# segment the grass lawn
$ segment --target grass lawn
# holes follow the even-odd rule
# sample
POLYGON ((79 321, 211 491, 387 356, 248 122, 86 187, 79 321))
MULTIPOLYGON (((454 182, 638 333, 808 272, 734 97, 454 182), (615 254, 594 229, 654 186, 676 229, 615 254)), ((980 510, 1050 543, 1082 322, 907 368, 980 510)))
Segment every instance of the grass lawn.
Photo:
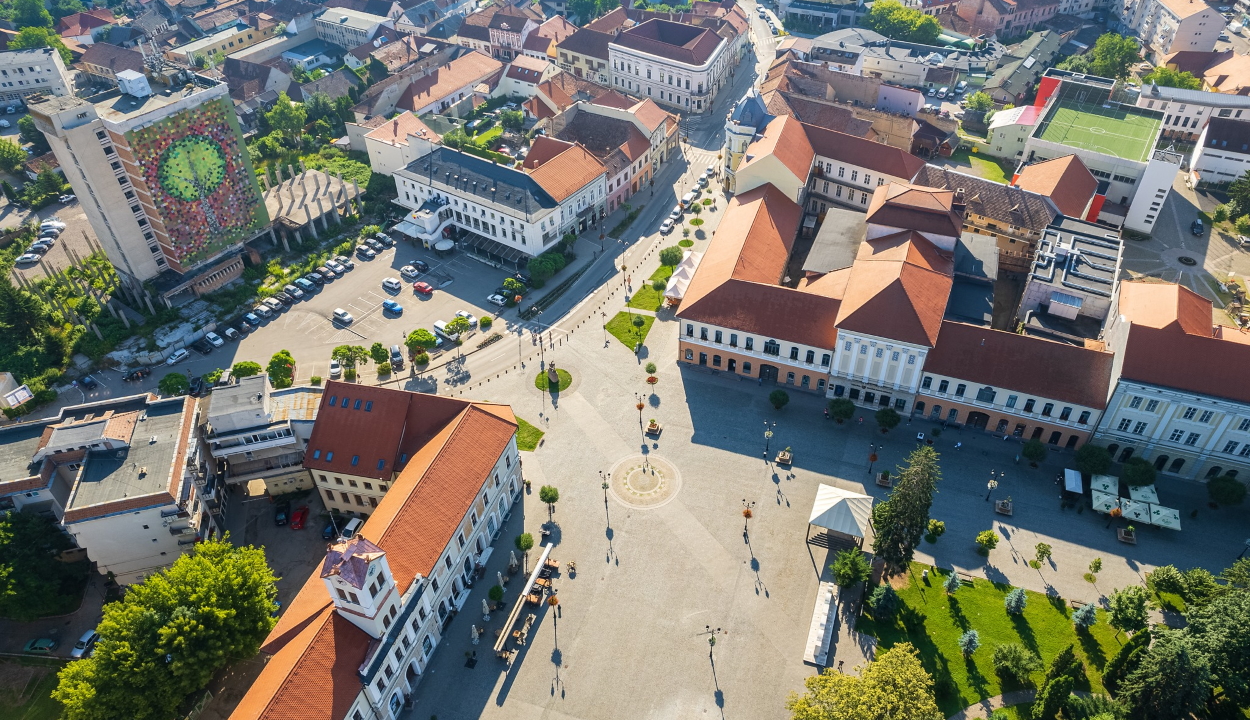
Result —
MULTIPOLYGON (((914 563, 904 588, 897 588, 901 602, 899 612, 891 620, 878 624, 866 613, 856 625, 861 632, 877 637, 882 649, 904 641, 911 642, 918 650, 923 664, 934 677, 938 706, 948 716, 981 700, 1019 687, 1013 682, 1000 680, 990 659, 997 644, 1020 643, 1040 656, 1046 666, 1070 643, 1085 666, 1089 686, 1079 683, 1077 688, 1101 692, 1101 666, 1122 645, 1103 610, 1098 610, 1098 621, 1089 632, 1076 633, 1065 601, 1029 591, 1026 609, 1021 616, 1010 616, 1004 609, 1004 596, 1013 588, 980 579, 949 596, 942 589, 948 571, 939 571, 914 563), (966 629, 978 630, 981 646, 969 659, 964 659, 956 641, 966 629), (927 583, 920 580, 922 570, 931 569, 927 583)), ((1042 681, 1045 668, 1034 675, 1034 683, 1042 681)))
POLYGON ((57 662, 31 658, 0 662, 0 672, 7 680, 0 682, 0 710, 8 720, 57 720, 61 713, 61 705, 50 697, 57 684, 57 673, 61 665, 57 662))
POLYGON ((966 149, 961 148, 951 155, 950 160, 957 163, 967 164, 971 166, 972 173, 985 179, 1004 184, 1010 180, 1012 171, 1008 169, 992 158, 971 153, 966 149))
POLYGON ((538 446, 544 434, 544 432, 521 418, 517 417, 518 426, 517 435, 517 444, 519 449, 525 451, 534 451, 538 446))
MULTIPOLYGON (((571 385, 572 378, 569 372, 558 367, 556 371, 559 378, 559 382, 557 392, 565 390, 571 385)), ((539 390, 546 391, 550 389, 547 373, 544 369, 538 373, 535 379, 535 385, 539 390)))
POLYGON ((651 283, 658 280, 666 283, 673 271, 673 267, 661 265, 651 276, 642 287, 638 288, 628 303, 629 307, 657 312, 662 306, 664 301, 664 289, 656 290, 651 283))
POLYGON ((631 315, 626 312, 620 312, 608 321, 606 328, 611 335, 616 338, 632 351, 636 343, 645 342, 645 339, 655 320, 654 316, 642 315, 632 315, 643 320, 643 325, 636 329, 632 324, 631 315))

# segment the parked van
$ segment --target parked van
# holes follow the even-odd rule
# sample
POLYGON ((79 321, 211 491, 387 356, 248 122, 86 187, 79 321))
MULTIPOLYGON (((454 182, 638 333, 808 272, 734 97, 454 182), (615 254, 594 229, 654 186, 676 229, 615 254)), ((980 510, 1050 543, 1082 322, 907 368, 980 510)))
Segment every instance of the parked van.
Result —
POLYGON ((689 192, 681 198, 680 204, 683 209, 689 208, 694 202, 698 196, 696 192, 689 192))
POLYGON ((457 334, 448 333, 447 322, 439 320, 432 325, 435 332, 452 342, 458 341, 459 335, 457 334))
POLYGON ((390 363, 393 370, 402 370, 404 366, 403 353, 400 345, 392 345, 390 348, 390 363))
POLYGON ((342 531, 341 538, 345 540, 349 540, 355 537, 359 532, 363 524, 363 520, 359 518, 353 518, 345 525, 342 531))
POLYGON ((221 374, 215 386, 222 387, 227 386, 231 384, 231 369, 224 369, 221 374))

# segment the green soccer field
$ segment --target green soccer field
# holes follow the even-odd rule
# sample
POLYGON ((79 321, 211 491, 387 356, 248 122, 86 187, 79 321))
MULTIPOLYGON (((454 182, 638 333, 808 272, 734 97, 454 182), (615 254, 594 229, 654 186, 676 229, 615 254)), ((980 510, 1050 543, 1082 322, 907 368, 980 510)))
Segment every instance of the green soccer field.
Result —
POLYGON ((1155 116, 1119 108, 1113 109, 1060 101, 1045 120, 1039 136, 1043 140, 1080 149, 1085 149, 1139 162, 1145 162, 1149 159, 1161 120, 1155 116))

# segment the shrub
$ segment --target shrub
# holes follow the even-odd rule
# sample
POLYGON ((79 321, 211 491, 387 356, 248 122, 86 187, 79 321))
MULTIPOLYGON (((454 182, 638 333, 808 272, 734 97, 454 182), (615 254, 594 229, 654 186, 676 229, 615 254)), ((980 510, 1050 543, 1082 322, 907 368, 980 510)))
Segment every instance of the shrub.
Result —
POLYGON ((1014 588, 1004 597, 1004 605, 1007 613, 1013 615, 1018 615, 1022 614, 1027 604, 1027 597, 1025 591, 1021 588, 1014 588))
POLYGON ((322 377, 314 375, 310 377, 310 384, 314 386, 320 386, 322 382, 322 377))
POLYGON ((838 586, 845 588, 867 580, 871 573, 871 566, 866 556, 861 550, 854 548, 849 548, 838 553, 830 569, 838 586))
POLYGON ((657 370, 657 365, 653 362, 648 362, 644 368, 648 375, 654 375, 657 370))
POLYGON ((898 595, 890 585, 884 584, 877 587, 870 596, 869 602, 873 612, 873 616, 877 621, 892 617, 898 608, 899 602, 898 595))
POLYGON ((234 364, 231 369, 232 378, 241 378, 259 374, 263 368, 259 364, 251 361, 241 361, 234 364))
POLYGON ((1019 682, 1026 682, 1031 674, 1041 669, 1042 665, 1041 659, 1037 655, 1018 643, 1004 643, 995 647, 992 656, 992 661, 996 671, 1001 675, 1019 682))
POLYGON ((1185 595, 1185 579, 1181 572, 1172 564, 1159 567, 1147 574, 1147 586, 1156 593, 1172 593, 1180 595, 1185 595))
POLYGON ((1035 547, 1035 562, 1039 565, 1049 559, 1052 555, 1052 546, 1046 543, 1037 543, 1035 547))
POLYGON ((775 409, 780 409, 786 405, 789 401, 788 393, 780 389, 772 391, 769 395, 769 402, 773 405, 775 409))
POLYGON ((995 548, 999 540, 998 534, 992 530, 986 530, 977 534, 975 542, 979 547, 979 551, 985 554, 995 548))
POLYGON ((1226 204, 1221 204, 1216 207, 1213 214, 1213 222, 1223 222, 1227 220, 1229 216, 1229 210, 1226 204))
POLYGON ((430 359, 429 353, 422 352, 415 357, 413 361, 415 365, 425 365, 429 363, 430 359))
POLYGON ((683 258, 684 252, 681 247, 671 246, 661 250, 659 256, 660 261, 662 265, 673 266, 679 265, 683 258))
POLYGON ((1047 446, 1039 440, 1034 439, 1026 442, 1022 449, 1022 455, 1034 466, 1044 460, 1047 454, 1047 446))
POLYGON ((344 371, 344 380, 350 382, 355 381, 357 377, 357 370, 354 368, 346 368, 344 371))
POLYGON ((1142 486, 1154 484, 1156 477, 1156 470, 1150 462, 1141 457, 1132 457, 1124 463, 1121 475, 1127 484, 1131 486, 1142 486))
POLYGON ((505 592, 503 587, 497 584, 489 588, 488 596, 492 602, 498 603, 503 600, 505 592))
POLYGON ((485 316, 479 319, 479 328, 484 331, 489 329, 493 324, 493 318, 490 316, 485 316))
POLYGON ((1074 461, 1077 469, 1083 473, 1091 475, 1098 474, 1104 474, 1110 469, 1112 462, 1111 454, 1103 447, 1087 443, 1076 451, 1074 461))
POLYGON ((1220 505, 1240 505, 1244 500, 1246 493, 1246 486, 1238 480, 1227 475, 1223 475, 1208 482, 1207 488, 1211 500, 1220 505))
POLYGON ((946 592, 953 594, 961 587, 962 583, 958 576, 953 571, 945 581, 943 585, 946 592))
POLYGON ((661 279, 654 279, 651 284, 652 289, 658 292, 661 292, 665 290, 667 285, 666 281, 661 279))
POLYGON ((979 633, 974 629, 969 629, 962 634, 958 640, 958 644, 962 652, 965 657, 972 655, 980 646, 979 633))
POLYGON ((1250 234, 1250 215, 1246 215, 1237 219, 1235 223, 1235 227, 1238 233, 1243 234, 1250 234))
POLYGON ((924 538, 931 543, 936 543, 937 539, 945 532, 945 525, 943 521, 932 519, 930 518, 924 538))
POLYGON ((901 419, 898 413, 891 408, 882 408, 875 413, 875 418, 879 426, 884 432, 892 429, 900 423, 901 419))
POLYGON ((1073 622, 1076 627, 1086 629, 1094 625, 1097 619, 1096 610, 1096 606, 1092 602, 1082 606, 1073 612, 1072 617, 1073 622))
POLYGON ((1070 696, 1063 704, 1063 717, 1067 720, 1122 720, 1127 714, 1125 708, 1115 700, 1106 695, 1097 694, 1088 696, 1074 695, 1070 696))
POLYGON ((856 409, 853 402, 845 398, 835 398, 828 403, 828 409, 830 416, 838 422, 842 422, 851 418, 854 414, 856 409))

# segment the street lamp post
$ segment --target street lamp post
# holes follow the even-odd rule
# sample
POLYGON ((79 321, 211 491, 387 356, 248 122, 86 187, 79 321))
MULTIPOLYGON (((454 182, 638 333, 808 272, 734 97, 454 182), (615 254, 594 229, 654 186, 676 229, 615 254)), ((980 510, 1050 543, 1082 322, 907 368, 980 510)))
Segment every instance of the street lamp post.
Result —
POLYGON ((770 426, 769 421, 764 421, 765 428, 764 435, 766 442, 763 454, 767 458, 770 440, 774 433, 772 429, 776 424, 774 420, 770 426))
POLYGON ((742 514, 744 518, 744 528, 743 532, 744 538, 748 536, 748 522, 753 516, 753 508, 757 505, 755 501, 748 501, 743 498, 742 503, 743 507, 742 514))
POLYGON ((868 474, 871 475, 873 470, 873 464, 877 461, 878 457, 875 451, 876 450, 875 443, 870 443, 869 464, 868 470, 868 474))
POLYGON ((1003 478, 1004 472, 991 470, 990 473, 990 478, 987 484, 987 494, 985 500, 989 501, 992 491, 999 485, 999 481, 1003 478))
POLYGON ((605 343, 604 347, 607 348, 609 345, 606 329, 606 312, 601 312, 601 316, 603 321, 603 327, 605 343))
POLYGON ((716 635, 725 632, 720 628, 712 629, 709 625, 705 627, 705 633, 708 637, 709 647, 709 658, 713 657, 712 656, 713 649, 716 643, 716 635))
POLYGON ((640 431, 643 430, 642 413, 645 406, 643 399, 641 395, 635 392, 637 402, 636 403, 636 408, 639 413, 639 421, 640 431))

